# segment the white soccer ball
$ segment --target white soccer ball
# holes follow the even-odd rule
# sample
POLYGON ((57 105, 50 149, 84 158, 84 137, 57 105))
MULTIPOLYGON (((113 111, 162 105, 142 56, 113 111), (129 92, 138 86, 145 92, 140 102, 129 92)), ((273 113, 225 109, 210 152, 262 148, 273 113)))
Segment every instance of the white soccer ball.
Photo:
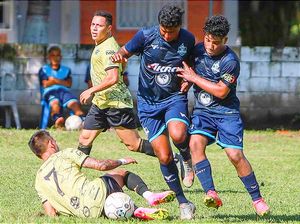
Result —
POLYGON ((79 116, 75 115, 72 115, 68 117, 65 122, 65 126, 66 130, 71 131, 76 130, 80 130, 82 127, 83 122, 82 120, 79 116))
POLYGON ((125 219, 129 218, 133 215, 134 209, 134 203, 132 199, 126 194, 122 192, 117 192, 110 194, 106 199, 104 206, 104 210, 105 214, 108 218, 115 219, 125 219))

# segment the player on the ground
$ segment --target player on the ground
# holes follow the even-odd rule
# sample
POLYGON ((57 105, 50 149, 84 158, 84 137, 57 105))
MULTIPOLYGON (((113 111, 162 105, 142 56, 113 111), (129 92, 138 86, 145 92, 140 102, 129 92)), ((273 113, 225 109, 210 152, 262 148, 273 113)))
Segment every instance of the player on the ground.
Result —
POLYGON ((112 15, 104 11, 96 11, 93 17, 90 28, 92 38, 95 42, 95 47, 91 57, 90 70, 90 74, 92 82, 92 86, 80 94, 80 103, 87 104, 92 98, 92 104, 88 113, 85 119, 84 125, 79 138, 79 144, 78 149, 86 154, 90 154, 94 140, 101 132, 111 128, 115 129, 117 135, 129 150, 145 153, 148 155, 155 156, 151 145, 147 140, 141 139, 136 128, 135 117, 133 111, 133 101, 130 93, 121 76, 122 70, 122 64, 116 64, 111 62, 110 58, 114 53, 118 51, 119 47, 111 33, 112 27, 112 15))
POLYGON ((60 47, 56 46, 51 46, 48 51, 48 59, 50 63, 43 66, 39 71, 39 76, 40 84, 42 87, 42 96, 49 104, 51 108, 51 116, 53 121, 56 128, 60 128, 64 126, 64 120, 62 107, 67 107, 73 111, 75 115, 81 116, 84 114, 80 107, 78 99, 70 92, 70 88, 72 84, 71 70, 68 67, 61 65, 61 61, 62 57, 60 47))
POLYGON ((196 101, 191 119, 192 123, 190 130, 191 137, 190 142, 190 146, 195 174, 198 178, 206 194, 204 201, 207 206, 217 208, 222 206, 222 202, 217 193, 213 182, 210 162, 207 158, 205 151, 207 146, 215 141, 223 148, 229 159, 236 169, 238 175, 251 197, 257 214, 262 216, 269 213, 269 208, 262 197, 260 192, 259 185, 249 162, 246 158, 243 152, 243 125, 239 108, 240 104, 236 94, 237 81, 240 71, 240 63, 237 56, 226 44, 228 39, 227 35, 230 29, 230 26, 226 18, 222 16, 213 16, 206 21, 204 28, 204 42, 196 45, 194 50, 195 64, 195 71, 184 62, 184 69, 178 69, 179 73, 178 76, 190 82, 194 83, 194 92, 196 101))
POLYGON ((171 147, 169 137, 170 136, 174 144, 180 151, 188 168, 189 174, 184 182, 191 187, 194 178, 188 145, 189 137, 187 132, 189 121, 187 98, 187 82, 176 76, 176 68, 182 66, 182 60, 188 60, 195 43, 194 35, 186 30, 181 28, 184 11, 176 5, 166 5, 160 11, 158 16, 159 26, 139 30, 132 39, 115 54, 111 57, 114 62, 121 63, 134 54, 140 54, 141 56, 139 79, 139 84, 137 96, 138 115, 141 123, 156 154, 159 160, 161 171, 170 189, 176 192, 177 198, 180 205, 181 215, 181 219, 192 219, 195 211, 195 206, 185 198, 179 179, 178 170, 174 161, 171 147))
MULTIPOLYGON (((171 191, 167 191, 160 193, 154 193, 150 191, 147 186, 139 176, 131 172, 124 170, 115 170, 93 180, 89 180, 81 170, 82 167, 102 171, 112 170, 122 165, 137 163, 133 158, 125 158, 117 160, 100 160, 90 157, 78 150, 70 148, 60 151, 55 139, 46 130, 40 130, 33 134, 28 143, 30 148, 35 155, 44 161, 42 165, 39 169, 36 176, 35 187, 43 205, 46 215, 52 216, 59 215, 71 215, 81 217, 99 217, 104 215, 103 208, 106 197, 115 192, 121 192, 124 185, 129 189, 144 197, 151 206, 174 200, 176 194, 171 191)), ((155 219, 164 219, 168 217, 168 213, 166 210, 153 208, 137 208, 134 212, 135 217, 148 220, 155 219)))

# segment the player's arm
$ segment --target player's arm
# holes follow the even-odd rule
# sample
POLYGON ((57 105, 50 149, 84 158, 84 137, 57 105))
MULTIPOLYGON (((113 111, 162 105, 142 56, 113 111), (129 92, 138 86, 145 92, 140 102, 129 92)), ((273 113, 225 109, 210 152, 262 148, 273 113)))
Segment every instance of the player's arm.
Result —
POLYGON ((192 68, 188 66, 184 61, 183 63, 184 67, 177 70, 179 72, 178 76, 186 80, 195 84, 208 93, 212 94, 212 95, 221 99, 223 99, 227 96, 230 91, 230 89, 221 79, 219 82, 215 83, 205 79, 195 73, 192 68))
POLYGON ((42 84, 44 88, 54 85, 62 85, 70 88, 72 85, 72 79, 70 76, 69 78, 65 80, 61 80, 50 76, 50 77, 47 78, 49 79, 44 79, 42 82, 42 84))
POLYGON ((97 92, 102 91, 112 86, 117 83, 118 83, 119 79, 119 67, 114 67, 106 71, 107 75, 105 77, 99 85, 95 85, 81 93, 80 97, 80 101, 83 105, 84 104, 88 103, 91 97, 97 92))
POLYGON ((56 216, 57 214, 57 213, 54 207, 53 208, 49 201, 45 201, 43 204, 43 207, 46 215, 52 217, 56 216))
POLYGON ((130 158, 126 158, 115 160, 110 159, 104 160, 99 160, 91 157, 87 157, 84 162, 83 161, 82 167, 93 169, 101 171, 105 171, 114 169, 122 165, 127 165, 129 164, 136 163, 138 162, 134 159, 130 158))

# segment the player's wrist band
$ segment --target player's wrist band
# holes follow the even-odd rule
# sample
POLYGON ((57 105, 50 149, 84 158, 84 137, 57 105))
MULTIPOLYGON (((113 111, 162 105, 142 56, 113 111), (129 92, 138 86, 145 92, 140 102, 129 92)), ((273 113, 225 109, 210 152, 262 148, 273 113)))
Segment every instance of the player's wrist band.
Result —
POLYGON ((118 159, 117 161, 121 162, 122 166, 123 165, 127 163, 126 159, 118 159))

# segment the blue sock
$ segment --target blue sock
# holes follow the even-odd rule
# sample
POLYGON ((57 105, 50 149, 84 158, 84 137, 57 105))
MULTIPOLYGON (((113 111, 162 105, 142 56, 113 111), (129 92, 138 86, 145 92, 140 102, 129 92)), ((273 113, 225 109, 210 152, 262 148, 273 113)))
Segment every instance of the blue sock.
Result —
POLYGON ((250 195, 252 199, 252 201, 258 200, 258 199, 262 198, 261 193, 260 195, 259 185, 256 179, 254 172, 253 172, 248 175, 249 176, 240 177, 240 178, 244 185, 246 189, 250 195))
POLYGON ((203 189, 206 193, 210 190, 215 190, 214 183, 213 183, 211 167, 210 163, 207 158, 206 160, 201 161, 194 165, 194 169, 195 173, 199 180, 203 188, 203 189))
POLYGON ((187 161, 191 159, 191 156, 189 146, 189 142, 190 136, 187 136, 184 142, 177 144, 176 144, 173 142, 176 147, 179 151, 184 161, 187 161))
POLYGON ((176 193, 176 197, 180 205, 182 203, 187 203, 188 201, 184 195, 180 182, 178 174, 178 169, 173 159, 169 164, 166 165, 160 164, 160 168, 165 180, 168 185, 170 189, 176 193))

